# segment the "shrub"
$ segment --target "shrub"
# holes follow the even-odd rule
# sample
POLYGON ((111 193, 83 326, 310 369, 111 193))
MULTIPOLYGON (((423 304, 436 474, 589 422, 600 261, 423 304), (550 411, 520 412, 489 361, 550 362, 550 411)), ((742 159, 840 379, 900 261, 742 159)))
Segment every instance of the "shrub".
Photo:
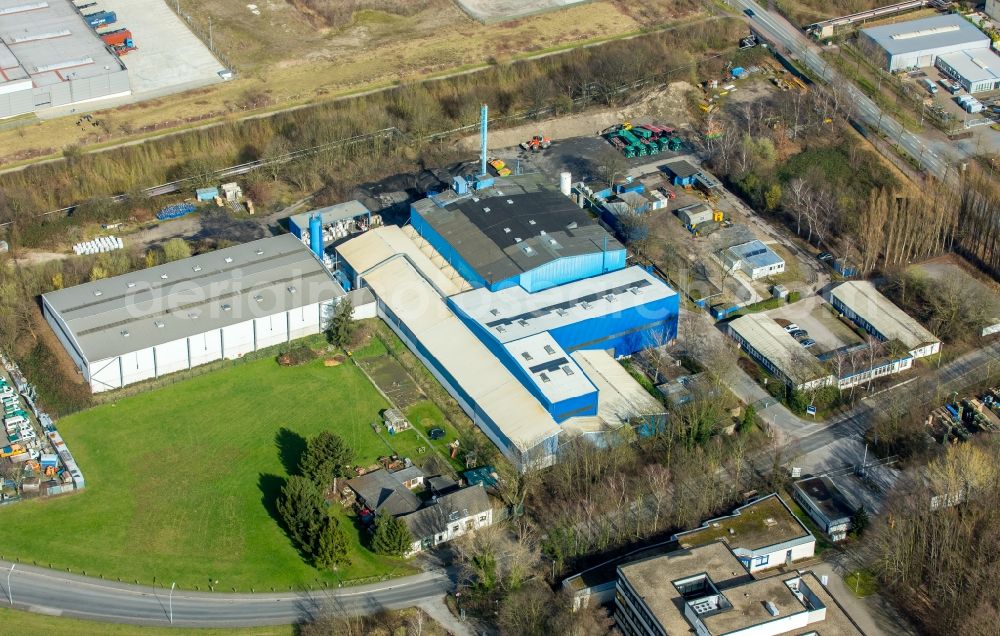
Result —
POLYGON ((310 348, 304 345, 298 345, 285 352, 281 353, 277 358, 277 362, 283 366, 298 366, 306 363, 316 358, 316 353, 310 348))

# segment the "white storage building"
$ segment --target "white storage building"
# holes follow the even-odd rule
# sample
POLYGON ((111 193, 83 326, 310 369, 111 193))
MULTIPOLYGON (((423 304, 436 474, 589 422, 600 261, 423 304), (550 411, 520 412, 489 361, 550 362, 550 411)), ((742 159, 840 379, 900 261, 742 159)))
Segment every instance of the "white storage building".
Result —
POLYGON ((345 293, 308 249, 292 235, 267 238, 131 273, 42 295, 43 314, 94 392, 109 390, 221 359, 235 359, 247 353, 320 332, 336 300, 345 293))
POLYGON ((934 65, 939 56, 975 49, 989 49, 991 43, 988 36, 959 14, 949 14, 862 29, 859 36, 862 46, 880 57, 881 65, 890 72, 934 65))
POLYGON ((722 257, 728 270, 741 269, 751 280, 755 280, 782 273, 785 269, 785 261, 769 247, 759 240, 753 240, 746 243, 731 247, 724 252, 722 257))
POLYGON ((876 289, 873 284, 867 281, 850 281, 841 284, 831 292, 831 303, 834 308, 866 331, 882 341, 897 340, 903 344, 913 358, 920 358, 940 352, 941 342, 915 319, 909 316, 876 289))

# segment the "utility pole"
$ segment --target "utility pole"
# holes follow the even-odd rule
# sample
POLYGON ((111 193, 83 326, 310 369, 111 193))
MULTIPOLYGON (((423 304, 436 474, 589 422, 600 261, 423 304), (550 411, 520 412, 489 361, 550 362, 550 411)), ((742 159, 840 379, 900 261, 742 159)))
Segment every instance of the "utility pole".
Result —
POLYGON ((209 47, 214 53, 214 45, 213 32, 212 19, 209 15, 209 47))
POLYGON ((13 600, 11 582, 11 576, 15 568, 16 564, 12 564, 12 565, 8 573, 7 582, 7 586, 9 601, 11 606, 13 606, 13 600))

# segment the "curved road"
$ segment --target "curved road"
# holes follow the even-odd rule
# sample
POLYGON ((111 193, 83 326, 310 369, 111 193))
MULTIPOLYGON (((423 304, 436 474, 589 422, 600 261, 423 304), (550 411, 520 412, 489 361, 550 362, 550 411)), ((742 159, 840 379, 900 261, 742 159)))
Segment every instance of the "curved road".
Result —
POLYGON ((0 561, 0 588, 3 592, 2 602, 9 603, 12 597, 14 608, 55 616, 64 616, 98 621, 143 625, 170 625, 171 606, 174 625, 188 627, 239 627, 296 623, 309 618, 323 608, 354 614, 373 613, 385 609, 398 609, 411 606, 423 601, 439 598, 454 587, 448 570, 437 570, 369 585, 326 591, 267 594, 228 594, 175 590, 171 598, 170 588, 155 588, 117 583, 18 564, 11 570, 11 563, 0 561))

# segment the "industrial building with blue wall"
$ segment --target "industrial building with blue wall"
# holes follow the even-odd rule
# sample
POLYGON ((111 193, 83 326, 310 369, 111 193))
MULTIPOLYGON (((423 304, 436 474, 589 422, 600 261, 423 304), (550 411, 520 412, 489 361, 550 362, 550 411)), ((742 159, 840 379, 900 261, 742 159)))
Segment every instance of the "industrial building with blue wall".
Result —
POLYGON ((643 267, 626 267, 625 248, 584 211, 556 190, 519 191, 508 185, 509 194, 479 191, 473 196, 451 192, 412 205, 410 227, 385 227, 337 248, 347 277, 354 283, 371 287, 378 300, 378 312, 507 456, 524 467, 554 460, 556 437, 567 427, 619 426, 658 411, 655 404, 634 408, 641 400, 632 393, 611 388, 630 383, 646 395, 627 373, 613 385, 605 371, 594 371, 600 359, 579 360, 584 351, 618 366, 612 359, 671 342, 676 336, 680 296, 643 267))
POLYGON ((577 280, 625 268, 626 248, 602 228, 586 213, 559 192, 541 191, 495 197, 427 198, 411 206, 411 224, 421 237, 428 241, 452 267, 474 286, 496 291, 518 286, 532 293, 577 280))

